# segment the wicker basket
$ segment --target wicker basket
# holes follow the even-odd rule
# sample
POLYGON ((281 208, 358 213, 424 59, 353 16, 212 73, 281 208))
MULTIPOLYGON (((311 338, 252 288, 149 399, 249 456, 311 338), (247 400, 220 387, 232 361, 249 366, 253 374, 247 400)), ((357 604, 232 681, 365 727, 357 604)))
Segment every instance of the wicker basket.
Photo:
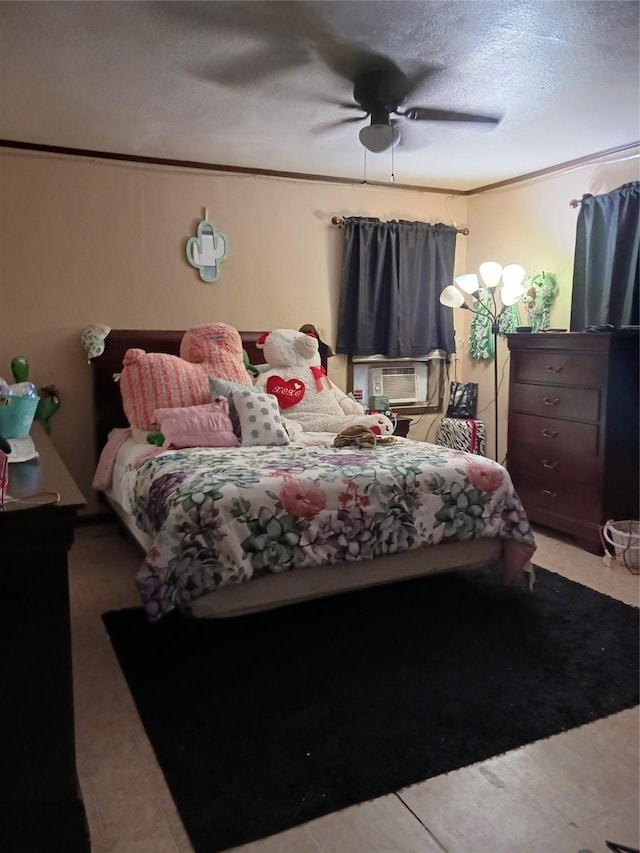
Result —
MULTIPOLYGON (((640 521, 632 520, 626 520, 615 522, 609 519, 602 528, 603 539, 613 547, 614 554, 616 561, 633 572, 638 573, 640 569, 640 521)), ((605 549, 609 554, 609 550, 605 544, 605 549)))

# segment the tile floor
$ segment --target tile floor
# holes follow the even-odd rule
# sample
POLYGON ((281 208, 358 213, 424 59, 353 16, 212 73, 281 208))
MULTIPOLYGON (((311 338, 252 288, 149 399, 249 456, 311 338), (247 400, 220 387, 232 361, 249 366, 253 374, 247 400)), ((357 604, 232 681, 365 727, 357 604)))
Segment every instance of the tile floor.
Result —
MULTIPOLYGON (((606 853, 605 838, 639 848, 639 710, 635 708, 571 731, 322 818, 270 838, 234 849, 234 853, 496 853, 606 853)), ((70 567, 78 771, 90 826, 93 853, 186 853, 192 849, 175 808, 102 625, 100 614, 108 609, 140 605, 132 579, 140 559, 136 546, 109 524, 79 528, 70 557, 70 567)), ((616 563, 607 569, 600 558, 578 549, 566 538, 538 531, 535 562, 637 607, 639 580, 616 563)))

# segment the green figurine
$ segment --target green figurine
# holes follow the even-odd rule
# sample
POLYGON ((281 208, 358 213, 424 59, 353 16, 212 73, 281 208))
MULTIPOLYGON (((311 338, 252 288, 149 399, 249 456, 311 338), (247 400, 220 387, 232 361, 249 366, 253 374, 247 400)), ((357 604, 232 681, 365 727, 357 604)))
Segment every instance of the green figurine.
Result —
POLYGON ((258 376, 260 371, 252 364, 250 363, 249 358, 247 351, 243 348, 243 361, 245 368, 254 378, 258 376))
POLYGON ((30 367, 27 358, 23 356, 15 356, 11 362, 11 368, 13 377, 15 383, 26 382, 29 378, 29 373, 30 367))
POLYGON ((528 279, 526 292, 523 297, 525 308, 530 320, 531 329, 533 333, 545 330, 550 327, 550 311, 558 292, 558 285, 556 277, 551 273, 544 271, 528 279))
POLYGON ((35 419, 42 423, 46 433, 50 435, 51 429, 51 419, 58 410, 60 406, 60 402, 56 386, 52 385, 48 385, 39 389, 39 394, 40 398, 38 404, 35 415, 35 419))

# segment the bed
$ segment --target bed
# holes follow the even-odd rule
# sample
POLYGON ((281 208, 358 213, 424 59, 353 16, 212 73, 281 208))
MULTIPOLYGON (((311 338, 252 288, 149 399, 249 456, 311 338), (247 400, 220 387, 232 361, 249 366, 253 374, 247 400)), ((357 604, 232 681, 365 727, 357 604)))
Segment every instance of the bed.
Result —
MULTIPOLYGON (((307 433, 284 447, 197 447, 166 451, 148 445, 128 431, 119 388, 113 377, 121 371, 124 353, 131 347, 178 355, 182 331, 113 330, 105 341, 105 352, 93 362, 97 449, 102 454, 109 438, 114 451, 103 499, 140 546, 144 556, 135 581, 150 620, 158 619, 176 607, 195 618, 239 615, 330 594, 456 569, 500 567, 508 584, 525 580, 535 545, 529 522, 505 469, 492 460, 400 437, 391 446, 335 448, 332 434, 307 433)), ((261 332, 241 332, 242 342, 253 365, 264 361, 256 345, 261 332)))

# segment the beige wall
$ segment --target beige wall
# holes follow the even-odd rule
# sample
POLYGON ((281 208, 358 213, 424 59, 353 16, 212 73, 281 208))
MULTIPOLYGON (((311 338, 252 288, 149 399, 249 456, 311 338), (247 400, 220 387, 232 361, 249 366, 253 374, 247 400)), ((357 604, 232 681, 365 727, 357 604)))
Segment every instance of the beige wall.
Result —
MULTIPOLYGON (((448 205, 460 228, 466 223, 467 199, 448 201, 446 195, 353 185, 347 186, 211 173, 7 150, 0 151, 0 375, 10 380, 10 359, 17 354, 26 355, 31 363, 31 379, 39 385, 55 383, 63 404, 53 420, 52 438, 95 511, 91 482, 94 460, 92 424, 91 373, 78 339, 82 328, 95 321, 117 328, 184 329, 199 322, 226 321, 241 329, 264 330, 313 322, 333 344, 335 337, 343 233, 329 223, 332 215, 363 215, 451 222, 448 205), (185 244, 207 209, 214 225, 228 237, 229 251, 217 283, 205 284, 185 260, 185 244)), ((331 378, 344 388, 344 359, 336 357, 330 363, 331 378)), ((459 237, 455 272, 465 271, 466 239, 459 237)), ((415 438, 424 438, 434 418, 425 416, 413 428, 415 438)))
MULTIPOLYGON (((482 261, 495 260, 502 264, 519 263, 525 267, 529 277, 545 270, 554 273, 558 279, 559 293, 551 313, 551 327, 569 329, 575 237, 578 209, 570 207, 570 201, 587 193, 598 194, 607 192, 626 182, 640 179, 639 159, 629 159, 618 163, 592 165, 469 197, 468 224, 471 232, 467 244, 467 272, 477 272, 482 261)), ((460 370, 465 381, 479 382, 479 417, 485 421, 488 439, 487 455, 494 456, 494 383, 493 362, 473 362, 467 358, 470 313, 458 310, 455 319, 457 334, 465 339, 460 349, 460 370)), ((499 421, 499 457, 502 462, 506 457, 508 388, 509 380, 507 343, 503 338, 498 340, 499 421)), ((529 325, 524 308, 519 309, 524 325, 529 325)))
MULTIPOLYGON (((485 260, 522 263, 530 275, 545 269, 557 274, 561 291, 552 315, 552 326, 568 328, 576 214, 568 202, 586 192, 601 193, 638 177, 638 160, 587 167, 467 198, 358 185, 348 186, 211 173, 6 150, 0 151, 0 375, 10 379, 10 359, 20 353, 30 358, 32 380, 39 385, 53 383, 59 387, 62 405, 53 422, 52 437, 94 511, 96 506, 90 486, 94 462, 90 368, 78 341, 84 326, 95 321, 117 328, 184 329, 198 322, 223 321, 242 329, 294 328, 311 321, 335 342, 342 240, 341 232, 330 224, 331 215, 362 215, 450 222, 471 227, 470 236, 458 238, 455 273, 472 272, 485 260), (204 284, 186 262, 184 247, 205 210, 229 240, 229 257, 223 262, 218 283, 204 284)), ((472 363, 467 359, 468 314, 456 311, 457 334, 462 340, 451 376, 480 383, 480 408, 487 425, 489 456, 493 451, 493 364, 472 363)), ((499 342, 500 398, 500 459, 506 451, 506 417, 508 369, 506 344, 499 342)), ((434 440, 437 419, 425 415, 412 426, 411 437, 434 440)), ((337 357, 329 363, 333 380, 345 387, 345 360, 337 357)))

